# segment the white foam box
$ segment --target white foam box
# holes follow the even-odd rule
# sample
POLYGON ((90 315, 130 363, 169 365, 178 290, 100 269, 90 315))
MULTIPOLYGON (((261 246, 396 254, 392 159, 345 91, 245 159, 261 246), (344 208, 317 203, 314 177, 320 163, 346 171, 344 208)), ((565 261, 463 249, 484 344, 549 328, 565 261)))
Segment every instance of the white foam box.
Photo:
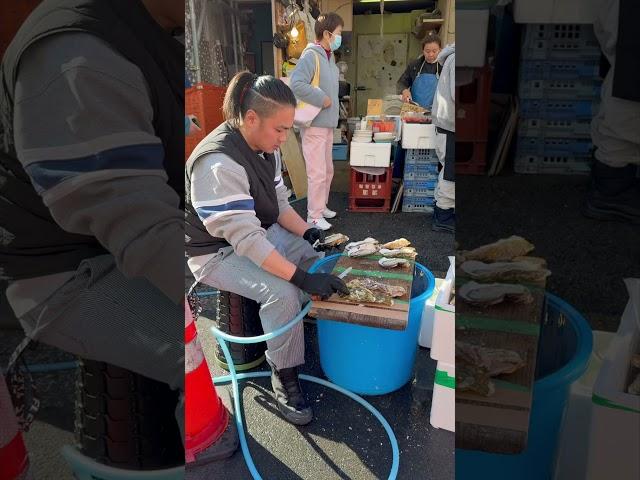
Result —
POLYGON ((516 23, 532 23, 536 24, 541 23, 564 24, 590 24, 594 22, 596 15, 596 0, 514 0, 514 19, 516 23))
POLYGON ((432 295, 427 299, 423 308, 423 311, 421 319, 421 325, 418 343, 422 347, 431 348, 432 344, 433 326, 435 315, 435 303, 444 279, 435 279, 435 286, 432 295))
POLYGON ((350 166, 376 167, 389 167, 391 160, 391 143, 365 143, 351 142, 350 147, 350 166))
POLYGON ((640 457, 638 447, 640 443, 640 396, 626 393, 626 388, 630 382, 630 364, 632 355, 640 350, 640 333, 637 316, 640 315, 640 280, 632 279, 636 284, 635 289, 629 288, 632 299, 628 303, 622 315, 620 326, 608 349, 593 388, 591 420, 589 431, 588 462, 586 480, 612 479, 619 480, 637 480, 640 476, 640 457), (633 297, 639 305, 634 308, 633 297))
POLYGON ((599 331, 593 330, 593 350, 590 356, 585 373, 571 385, 568 399, 559 437, 558 451, 554 473, 555 480, 574 479, 584 479, 586 475, 586 462, 575 459, 585 459, 587 455, 590 421, 591 416, 593 388, 609 346, 615 336, 614 332, 599 331))
POLYGON ((485 60, 489 19, 489 10, 485 9, 456 9, 456 41, 457 45, 455 63, 456 67, 481 67, 485 65, 485 60))
POLYGON ((431 124, 423 124, 402 122, 402 149, 434 149, 436 146, 436 139, 437 135, 435 125, 431 124))
POLYGON ((432 359, 454 365, 455 363, 455 305, 450 305, 451 292, 455 283, 455 257, 451 256, 449 269, 436 299, 432 339, 432 344, 430 354, 432 359))
POLYGON ((431 425, 436 428, 443 429, 453 432, 455 431, 455 365, 440 361, 437 363, 431 404, 430 421, 431 425))

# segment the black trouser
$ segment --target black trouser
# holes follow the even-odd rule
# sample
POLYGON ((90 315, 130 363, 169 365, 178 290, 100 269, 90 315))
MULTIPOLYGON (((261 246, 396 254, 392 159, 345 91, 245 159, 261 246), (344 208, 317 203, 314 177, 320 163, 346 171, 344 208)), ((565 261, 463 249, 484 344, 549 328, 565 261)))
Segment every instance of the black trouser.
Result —
POLYGON ((444 169, 443 178, 448 181, 455 182, 455 132, 450 131, 437 127, 436 126, 437 134, 446 134, 446 147, 444 165, 444 169))

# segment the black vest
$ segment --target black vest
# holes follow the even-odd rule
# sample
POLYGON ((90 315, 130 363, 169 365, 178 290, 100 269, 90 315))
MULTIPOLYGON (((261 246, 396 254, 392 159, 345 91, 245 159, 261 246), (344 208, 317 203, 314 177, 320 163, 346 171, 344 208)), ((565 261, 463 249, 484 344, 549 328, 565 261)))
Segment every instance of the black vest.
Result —
POLYGON ((178 194, 180 198, 184 197, 183 165, 184 145, 184 47, 156 23, 139 0, 44 0, 23 24, 5 53, 0 73, 0 110, 5 151, 0 150, 0 276, 10 280, 27 278, 76 269, 81 260, 106 252, 94 237, 69 233, 61 229, 55 222, 34 189, 22 166, 16 159, 12 129, 14 93, 20 59, 24 51, 32 44, 49 35, 71 31, 83 32, 99 37, 140 69, 150 89, 154 116, 153 124, 156 135, 161 139, 165 151, 164 166, 169 178, 169 184, 178 194))
POLYGON ((185 209, 185 239, 187 256, 192 257, 216 252, 221 248, 231 246, 224 238, 213 237, 209 234, 193 207, 190 196, 191 184, 191 173, 196 162, 205 155, 211 153, 218 153, 225 154, 242 167, 246 171, 250 187, 250 195, 254 200, 256 216, 260 220, 262 228, 266 229, 278 221, 279 210, 274 180, 276 164, 274 155, 266 153, 264 159, 250 148, 239 131, 225 122, 204 138, 193 151, 186 164, 185 173, 185 190, 186 194, 185 209))

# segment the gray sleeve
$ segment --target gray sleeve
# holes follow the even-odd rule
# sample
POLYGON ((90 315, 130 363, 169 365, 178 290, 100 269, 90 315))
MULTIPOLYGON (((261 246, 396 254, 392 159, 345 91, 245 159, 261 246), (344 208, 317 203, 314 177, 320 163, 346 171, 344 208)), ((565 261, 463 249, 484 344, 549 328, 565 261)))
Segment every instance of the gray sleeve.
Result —
POLYGON ((119 270, 128 277, 144 277, 178 304, 183 298, 183 287, 174 279, 184 270, 184 257, 175 253, 184 248, 184 218, 178 194, 169 186, 163 165, 165 153, 161 141, 154 133, 152 108, 146 83, 139 69, 95 36, 82 33, 64 33, 38 42, 26 51, 21 61, 15 93, 14 130, 17 156, 55 221, 66 231, 93 236, 114 256, 119 270))
POLYGON ((302 101, 318 107, 322 107, 326 93, 319 88, 311 85, 315 70, 315 53, 311 51, 307 51, 307 53, 302 55, 291 75, 290 87, 297 98, 302 101))
POLYGON ((254 200, 250 194, 249 181, 243 168, 224 154, 209 154, 198 160, 194 166, 191 178, 191 195, 192 203, 207 230, 212 236, 225 239, 233 248, 237 255, 247 257, 259 267, 275 247, 267 240, 265 231, 256 215, 254 200))

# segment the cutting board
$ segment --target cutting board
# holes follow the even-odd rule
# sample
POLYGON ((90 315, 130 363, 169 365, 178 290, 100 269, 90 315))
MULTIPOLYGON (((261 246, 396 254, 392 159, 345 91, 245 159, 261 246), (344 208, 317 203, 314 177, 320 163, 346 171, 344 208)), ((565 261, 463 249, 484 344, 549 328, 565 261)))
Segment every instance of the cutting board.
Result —
POLYGON ((343 254, 339 259, 331 273, 339 275, 351 266, 352 270, 342 279, 346 283, 355 278, 371 278, 378 279, 388 284, 403 287, 407 293, 402 297, 395 298, 392 306, 368 303, 356 304, 334 294, 326 300, 314 301, 309 315, 318 318, 394 330, 403 330, 407 328, 409 305, 415 263, 412 259, 408 268, 383 269, 378 263, 381 255, 372 255, 364 257, 349 257, 343 254))
MULTIPOLYGON (((516 454, 523 451, 527 444, 538 345, 545 305, 545 288, 530 286, 534 301, 529 304, 516 304, 508 302, 485 308, 473 307, 460 300, 456 306, 456 339, 481 346, 517 351, 525 361, 525 366, 511 374, 504 374, 492 379, 495 385, 495 392, 492 396, 486 397, 470 392, 456 392, 456 447, 493 453, 516 454)), ((458 277, 457 290, 468 280, 458 277)))

